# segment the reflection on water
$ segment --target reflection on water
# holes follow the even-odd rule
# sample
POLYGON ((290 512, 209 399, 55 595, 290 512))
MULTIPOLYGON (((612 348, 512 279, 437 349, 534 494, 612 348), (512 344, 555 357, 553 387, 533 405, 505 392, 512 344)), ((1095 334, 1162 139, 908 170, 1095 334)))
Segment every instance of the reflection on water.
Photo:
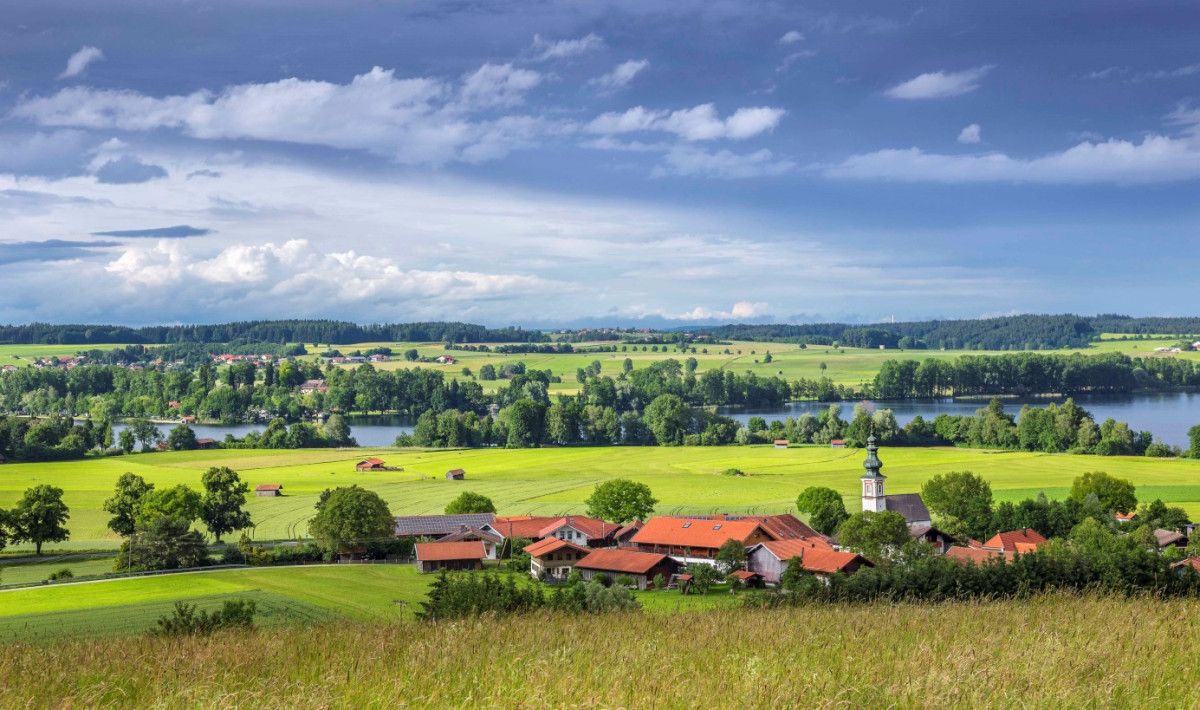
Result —
MULTIPOLYGON (((1127 422, 1134 431, 1148 430, 1166 444, 1188 448, 1187 429, 1200 423, 1200 392, 1173 392, 1146 395, 1082 395, 1074 398, 1076 403, 1090 412, 1098 424, 1109 418, 1127 422)), ((986 400, 927 399, 871 402, 875 407, 891 409, 902 427, 918 415, 931 420, 939 414, 970 415, 987 404, 986 400)), ((828 407, 829 403, 797 402, 776 408, 762 409, 724 408, 721 413, 745 424, 752 416, 761 416, 768 420, 799 416, 806 412, 816 414, 828 407)), ((1016 416, 1023 404, 1043 407, 1052 402, 1061 404, 1066 398, 1016 398, 1002 400, 1006 411, 1016 416)), ((843 419, 850 419, 856 401, 841 402, 843 419)))

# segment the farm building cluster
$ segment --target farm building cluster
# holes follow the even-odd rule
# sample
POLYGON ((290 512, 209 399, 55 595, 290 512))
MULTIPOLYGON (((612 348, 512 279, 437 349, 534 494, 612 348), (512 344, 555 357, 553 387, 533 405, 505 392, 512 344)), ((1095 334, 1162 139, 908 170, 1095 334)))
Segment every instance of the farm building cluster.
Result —
MULTIPOLYGON (((493 560, 513 552, 511 543, 520 542, 530 559, 529 573, 539 580, 560 581, 577 569, 584 581, 602 572, 610 578, 626 576, 640 589, 653 588, 656 576, 674 586, 688 579, 687 569, 694 564, 715 565, 721 546, 734 539, 746 550, 746 568, 738 573, 747 584, 778 585, 790 563, 822 580, 834 574, 851 575, 874 562, 841 546, 836 536, 822 535, 792 514, 744 515, 661 516, 622 524, 580 515, 550 516, 500 516, 488 514, 411 516, 395 518, 396 536, 417 539, 416 556, 420 571, 482 569, 485 560, 493 560)), ((957 539, 934 527, 931 514, 919 494, 888 494, 875 439, 870 437, 861 480, 862 510, 871 512, 894 511, 905 518, 911 538, 928 543, 935 552, 962 563, 978 563, 995 558, 1011 560, 1013 556, 1038 549, 1047 539, 1030 529, 1002 532, 987 540, 957 539)), ((1186 544, 1186 537, 1180 533, 1156 531, 1160 545, 1186 544)))

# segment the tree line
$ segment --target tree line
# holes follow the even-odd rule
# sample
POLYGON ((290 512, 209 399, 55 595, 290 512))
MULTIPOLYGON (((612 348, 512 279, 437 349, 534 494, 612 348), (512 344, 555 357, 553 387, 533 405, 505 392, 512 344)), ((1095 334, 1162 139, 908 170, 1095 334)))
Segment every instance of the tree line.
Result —
POLYGON ((962 356, 954 359, 888 360, 882 364, 871 385, 870 392, 876 398, 894 399, 989 395, 1112 393, 1128 393, 1135 390, 1200 385, 1200 370, 1189 360, 1170 358, 1133 358, 1121 353, 1059 355, 1027 352, 998 355, 962 356))
POLYGON ((262 320, 215 324, 132 327, 105 325, 31 323, 24 325, 0 325, 0 343, 27 344, 121 344, 222 343, 244 339, 281 343, 345 343, 391 341, 464 343, 469 342, 505 343, 510 342, 546 342, 550 339, 544 332, 516 327, 498 328, 459 322, 426 322, 365 325, 342 321, 302 319, 262 320))

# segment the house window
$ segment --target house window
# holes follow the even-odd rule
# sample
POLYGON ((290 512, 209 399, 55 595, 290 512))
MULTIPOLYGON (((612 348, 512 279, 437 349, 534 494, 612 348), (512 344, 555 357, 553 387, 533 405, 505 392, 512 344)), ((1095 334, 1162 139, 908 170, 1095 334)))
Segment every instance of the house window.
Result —
POLYGON ((713 528, 714 531, 719 530, 721 529, 722 525, 720 524, 716 524, 713 528))
POLYGON ((685 529, 689 528, 691 524, 690 522, 685 522, 682 527, 685 529))

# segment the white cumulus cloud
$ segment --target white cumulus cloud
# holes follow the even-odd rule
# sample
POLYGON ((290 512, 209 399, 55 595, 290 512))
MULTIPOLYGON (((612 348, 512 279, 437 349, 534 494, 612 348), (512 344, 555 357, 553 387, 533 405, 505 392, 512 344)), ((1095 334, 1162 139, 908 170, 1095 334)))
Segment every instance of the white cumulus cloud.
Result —
POLYGON ((639 106, 623 112, 610 112, 597 117, 586 126, 586 130, 592 133, 607 135, 641 131, 659 131, 671 133, 687 141, 702 141, 724 138, 736 140, 745 139, 774 129, 786 114, 784 109, 768 107, 754 107, 740 108, 724 120, 719 116, 713 104, 703 104, 690 108, 670 112, 649 110, 639 106))
POLYGON ((67 62, 65 69, 56 77, 61 80, 78 76, 84 73, 87 67, 94 62, 105 59, 103 52, 99 49, 92 46, 84 46, 70 57, 67 62))
POLYGON ((661 164, 652 171, 652 176, 659 177, 670 175, 712 177, 733 179, 781 175, 793 169, 796 165, 790 160, 776 158, 770 150, 764 149, 748 154, 740 154, 724 149, 713 152, 704 151, 690 146, 677 146, 666 153, 661 164))
POLYGON ((978 144, 981 140, 981 126, 978 124, 970 124, 961 130, 957 138, 958 143, 971 144, 978 144))
POLYGON ((780 37, 779 43, 786 45, 802 41, 806 38, 802 33, 796 30, 790 30, 780 37))
POLYGON ((605 45, 603 38, 596 34, 591 33, 581 38, 555 41, 547 41, 539 35, 535 35, 531 50, 536 61, 544 61, 571 57, 602 49, 605 45))
POLYGON ((922 74, 912 79, 887 89, 884 93, 888 97, 900 99, 927 99, 953 97, 974 91, 979 88, 981 79, 993 69, 995 65, 986 65, 957 72, 938 71, 922 74))
POLYGON ((627 86, 637 75, 649 65, 648 60, 630 60, 620 64, 611 71, 590 81, 589 85, 594 87, 601 93, 612 93, 627 86))

